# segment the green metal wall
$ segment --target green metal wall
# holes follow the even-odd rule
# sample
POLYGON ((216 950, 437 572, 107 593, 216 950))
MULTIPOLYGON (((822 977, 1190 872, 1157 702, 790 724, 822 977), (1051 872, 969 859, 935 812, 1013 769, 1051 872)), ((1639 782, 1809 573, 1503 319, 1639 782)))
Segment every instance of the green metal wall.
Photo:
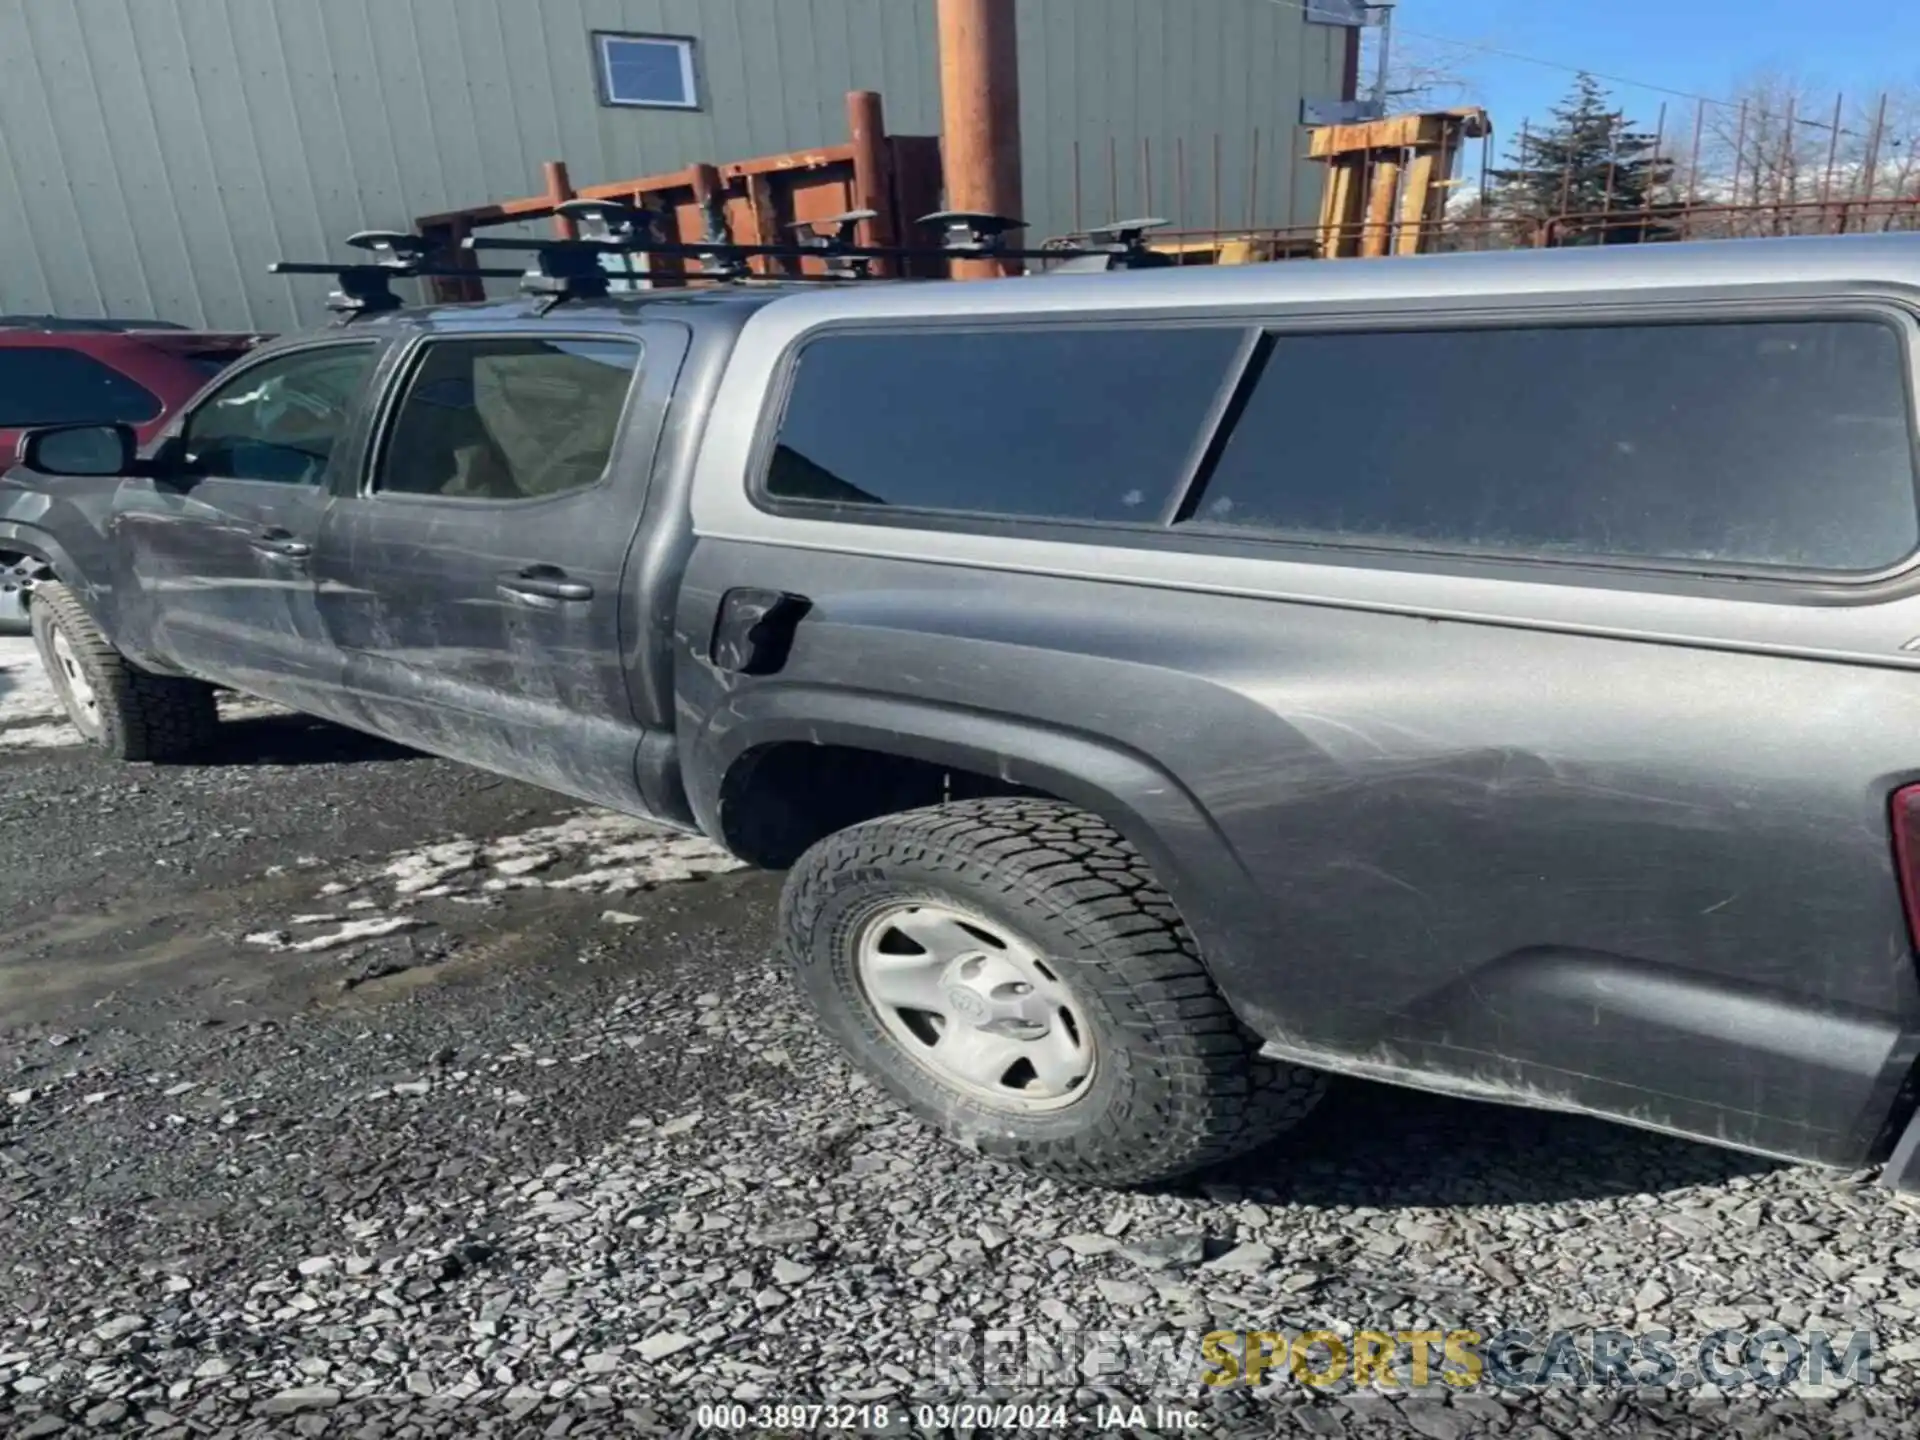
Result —
MULTIPOLYGON (((357 228, 405 226, 414 215, 540 190, 540 161, 565 158, 576 184, 673 171, 694 160, 724 161, 844 140, 846 90, 879 89, 895 133, 935 133, 939 112, 933 0, 0 0, 0 311, 147 316, 212 327, 282 329, 318 318, 325 281, 270 278, 269 261, 341 256, 340 238, 357 228), (597 29, 695 37, 703 107, 698 112, 604 107, 598 101, 590 34, 597 29)), ((1145 208, 1140 139, 1149 139, 1155 209, 1175 215, 1174 136, 1188 154, 1188 223, 1211 223, 1211 136, 1221 135, 1223 214, 1230 225, 1249 219, 1248 192, 1258 183, 1257 221, 1281 224, 1291 181, 1294 218, 1310 219, 1316 193, 1295 127, 1301 96, 1337 93, 1343 31, 1304 23, 1299 8, 1272 0, 1020 0, 1026 192, 1032 239, 1072 228, 1072 142, 1081 142, 1081 219, 1109 219, 1107 140, 1114 137, 1120 213, 1145 208), (1264 146, 1257 183, 1251 176, 1251 134, 1264 146)))

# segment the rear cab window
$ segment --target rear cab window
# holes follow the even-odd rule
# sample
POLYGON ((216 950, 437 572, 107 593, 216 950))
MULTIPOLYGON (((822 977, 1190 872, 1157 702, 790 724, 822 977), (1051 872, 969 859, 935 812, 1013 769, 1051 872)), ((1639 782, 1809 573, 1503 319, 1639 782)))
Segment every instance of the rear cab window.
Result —
POLYGON ((1162 531, 1187 545, 1234 541, 1673 568, 1696 573, 1857 577, 1888 572, 1920 550, 1909 329, 1900 317, 1859 311, 1835 315, 1289 330, 1256 321, 824 333, 799 349, 765 474, 763 500, 858 520, 919 511, 938 529, 960 514, 1162 531))
POLYGON ((829 334, 807 344, 799 357, 765 488, 772 499, 1039 519, 1158 525, 1192 464, 1198 440, 1244 341, 1244 329, 1153 326, 829 334))
POLYGON ((1269 534, 1456 552, 1576 557, 1846 573, 1882 571, 1903 561, 1919 544, 1910 384, 1901 331, 1878 318, 1842 318, 1274 335, 1214 467, 1190 505, 1190 523, 1269 534))

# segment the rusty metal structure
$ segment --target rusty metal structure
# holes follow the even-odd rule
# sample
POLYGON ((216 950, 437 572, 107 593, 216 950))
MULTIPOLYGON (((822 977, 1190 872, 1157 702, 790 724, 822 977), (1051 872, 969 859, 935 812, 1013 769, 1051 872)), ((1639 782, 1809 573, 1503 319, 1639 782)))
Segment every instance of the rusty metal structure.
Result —
POLYGON ((1463 140, 1489 137, 1491 129, 1486 112, 1479 107, 1389 116, 1374 120, 1319 127, 1311 131, 1309 157, 1325 165, 1317 251, 1321 259, 1422 253, 1434 248, 1445 218, 1446 201, 1463 140))
MULTIPOLYGON (((1145 233, 1160 264, 1209 265, 1470 251, 1920 229, 1920 167, 1911 138, 1891 134, 1884 101, 1865 130, 1846 130, 1838 97, 1828 122, 1788 116, 1779 142, 1743 107, 1726 132, 1731 160, 1706 155, 1706 105, 1694 113, 1690 145, 1659 188, 1632 206, 1536 215, 1506 212, 1492 180, 1493 125, 1478 108, 1423 112, 1312 128, 1297 155, 1269 145, 1266 164, 1290 179, 1303 161, 1323 174, 1318 222, 1277 227, 1251 225, 1262 169, 1260 135, 1252 136, 1246 222, 1237 224, 1221 213, 1221 146, 1216 136, 1209 164, 1190 166, 1185 145, 1173 145, 1173 223, 1114 220, 1018 249, 996 237, 991 254, 920 244, 915 222, 938 207, 943 191, 994 196, 1016 184, 986 126, 968 160, 969 182, 943 174, 939 137, 888 135, 879 94, 859 90, 847 96, 848 140, 838 144, 574 189, 564 162, 548 162, 543 193, 421 217, 416 223, 431 258, 419 271, 439 299, 475 298, 483 291, 469 239, 488 229, 548 218, 560 238, 575 233, 563 206, 575 199, 616 201, 647 212, 656 241, 642 262, 649 285, 701 283, 717 278, 698 246, 729 245, 749 277, 826 277, 830 258, 794 250, 795 239, 852 212, 864 212, 838 246, 869 250, 867 272, 877 276, 984 276, 1091 261, 1093 252, 1114 249, 1117 226, 1145 233), (1473 140, 1479 140, 1478 183, 1459 176, 1473 140), (1819 130, 1821 155, 1796 155, 1805 128, 1819 130), (1200 213, 1213 223, 1192 224, 1192 180, 1201 179, 1200 213)), ((1010 62, 992 3, 958 0, 949 9, 963 55, 955 104, 972 116, 995 87, 982 78, 1010 62)), ((1105 147, 1108 199, 1118 197, 1121 156, 1111 140, 1105 147)), ((1143 137, 1137 162, 1150 198, 1155 152, 1143 137)), ((1072 169, 1074 213, 1084 205, 1078 144, 1072 169)), ((1661 111, 1654 153, 1667 155, 1667 118, 1661 111)), ((1121 248, 1138 265, 1139 233, 1121 248)))
MULTIPOLYGON (((1846 121, 1842 96, 1829 109, 1765 116, 1747 106, 1733 107, 1711 128, 1706 103, 1695 109, 1689 137, 1672 134, 1664 107, 1654 132, 1654 153, 1666 157, 1674 173, 1637 205, 1568 208, 1542 215, 1508 213, 1492 181, 1493 126, 1482 110, 1451 110, 1320 127, 1309 134, 1306 158, 1328 167, 1319 223, 1259 228, 1220 216, 1216 192, 1210 224, 1190 225, 1182 163, 1176 227, 1156 232, 1152 243, 1178 264, 1233 264, 1311 258, 1359 258, 1400 254, 1920 230, 1920 137, 1895 133, 1884 97, 1855 125, 1846 121), (1456 175, 1474 138, 1480 141, 1477 184, 1456 175)), ((1047 243, 1072 246, 1087 232, 1078 231, 1047 243)), ((1108 169, 1117 171, 1121 161, 1109 152, 1108 169)))
MULTIPOLYGON (((666 174, 574 187, 564 160, 545 163, 543 193, 416 217, 415 229, 440 264, 473 273, 429 276, 426 283, 434 300, 453 301, 483 298, 483 281, 467 241, 491 229, 550 219, 556 238, 573 238, 576 226, 561 208, 574 200, 615 201, 650 213, 661 239, 684 248, 721 240, 776 249, 787 246, 796 230, 858 210, 872 213, 858 223, 857 242, 867 247, 890 248, 906 235, 913 219, 938 209, 943 185, 938 137, 891 135, 886 131, 882 96, 869 90, 847 94, 848 139, 844 143, 724 163, 700 162, 666 174)), ((701 269, 691 254, 654 253, 636 261, 636 273, 655 286, 685 284, 701 269)), ((774 254, 752 256, 748 263, 755 275, 826 274, 825 260, 774 254)), ((883 256, 875 260, 876 273, 945 274, 939 261, 883 256)))
MULTIPOLYGON (((1008 217, 1023 216, 1017 25, 1014 0, 937 0, 944 161, 949 202, 953 210, 1008 217)), ((956 260, 951 267, 954 278, 977 279, 1017 273, 1011 261, 956 260)))

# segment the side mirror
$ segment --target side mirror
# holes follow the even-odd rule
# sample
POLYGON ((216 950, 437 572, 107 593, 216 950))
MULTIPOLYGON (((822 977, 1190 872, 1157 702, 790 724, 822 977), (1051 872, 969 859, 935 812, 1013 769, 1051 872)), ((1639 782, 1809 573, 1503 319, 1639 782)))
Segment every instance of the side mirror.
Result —
POLYGON ((136 467, 138 444, 134 430, 125 424, 56 426, 30 429, 22 436, 17 449, 18 463, 44 474, 60 476, 100 477, 129 474, 136 467))

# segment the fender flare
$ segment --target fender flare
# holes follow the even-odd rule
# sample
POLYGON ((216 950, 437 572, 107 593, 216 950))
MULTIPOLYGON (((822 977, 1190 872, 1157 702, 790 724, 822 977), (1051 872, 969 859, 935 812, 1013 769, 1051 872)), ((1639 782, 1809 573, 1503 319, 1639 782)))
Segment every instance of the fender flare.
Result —
POLYGON ((1230 1003, 1234 1002, 1233 976, 1259 957, 1238 953, 1247 936, 1260 934, 1258 886, 1237 852, 1187 785, 1152 758, 1099 737, 1049 724, 914 699, 807 685, 776 684, 738 693, 712 715, 685 757, 688 795, 705 833, 721 836, 720 796, 727 776, 746 756, 769 745, 792 742, 853 747, 946 765, 1045 792, 1102 817, 1146 857, 1194 934, 1230 1003))
POLYGON ((97 573, 90 575, 75 561, 71 552, 47 529, 22 521, 0 519, 0 549, 12 548, 40 559, 52 567, 55 579, 68 588, 112 643, 135 662, 161 673, 178 673, 125 645, 114 623, 116 616, 112 605, 116 597, 111 583, 102 583, 97 573))

